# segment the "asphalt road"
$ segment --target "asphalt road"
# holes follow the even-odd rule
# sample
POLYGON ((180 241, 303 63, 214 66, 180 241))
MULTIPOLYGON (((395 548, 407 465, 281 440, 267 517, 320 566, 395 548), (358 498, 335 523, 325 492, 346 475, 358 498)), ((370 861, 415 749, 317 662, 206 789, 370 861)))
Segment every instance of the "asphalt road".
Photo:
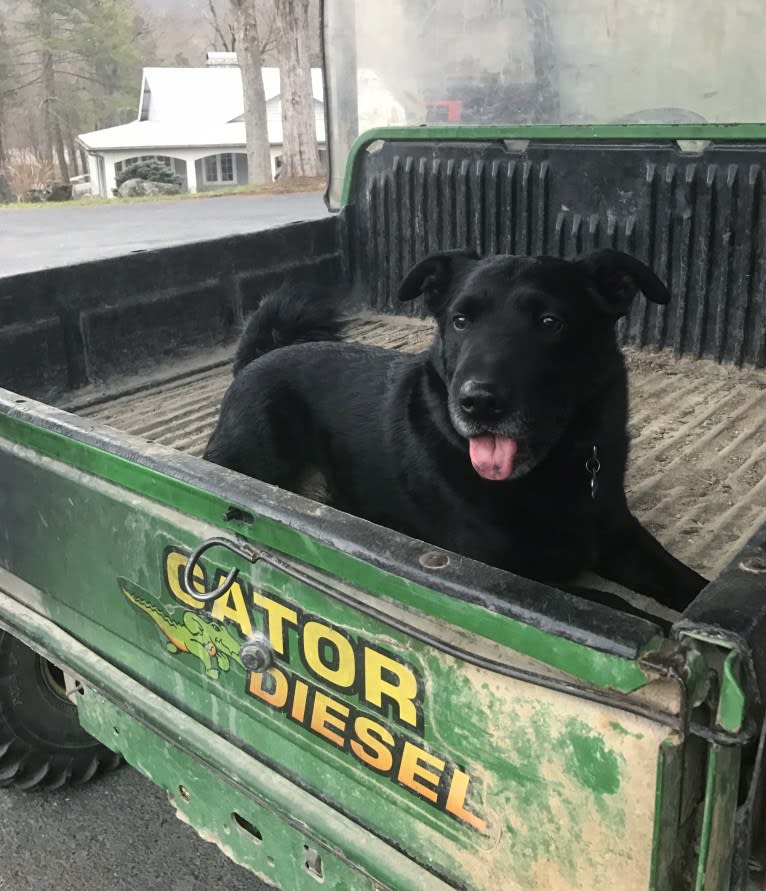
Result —
MULTIPOLYGON (((178 820, 162 792, 128 766, 83 788, 34 795, 0 789, 0 891, 209 891, 215 887, 229 891, 266 891, 267 887, 178 820)), ((275 196, 237 196, 167 202, 9 210, 0 211, 0 276, 176 243, 250 231, 297 220, 317 217, 326 213, 321 194, 295 194, 275 196)))
POLYGON ((202 841, 191 828, 178 821, 163 792, 126 765, 114 773, 81 788, 47 793, 23 793, 0 789, 0 891, 212 891, 274 891, 224 856, 214 845, 202 841))
POLYGON ((183 200, 70 206, 63 205, 0 209, 0 277, 40 269, 114 256, 155 247, 210 239, 229 234, 245 233, 298 220, 313 219, 327 214, 322 195, 297 193, 280 195, 235 195, 183 200))

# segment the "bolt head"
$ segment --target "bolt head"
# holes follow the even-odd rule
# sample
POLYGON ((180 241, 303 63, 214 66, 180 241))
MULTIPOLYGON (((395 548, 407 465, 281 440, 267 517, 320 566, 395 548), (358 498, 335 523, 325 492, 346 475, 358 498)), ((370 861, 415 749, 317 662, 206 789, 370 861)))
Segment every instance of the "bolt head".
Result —
POLYGON ((240 647, 240 658, 245 668, 256 673, 261 673, 267 670, 274 662, 274 653, 268 638, 260 632, 256 632, 247 639, 240 647))

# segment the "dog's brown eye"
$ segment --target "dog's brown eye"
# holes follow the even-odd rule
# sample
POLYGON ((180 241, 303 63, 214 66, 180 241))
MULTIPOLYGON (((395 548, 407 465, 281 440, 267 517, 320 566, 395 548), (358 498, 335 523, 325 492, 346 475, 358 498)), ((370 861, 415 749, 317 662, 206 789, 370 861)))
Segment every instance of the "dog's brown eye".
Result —
POLYGON ((553 332, 558 332, 562 330, 564 326, 564 322, 559 318, 551 314, 545 314, 540 317, 540 324, 546 331, 553 332))
POLYGON ((455 329, 459 331, 463 330, 467 327, 468 323, 468 318, 464 315, 459 314, 454 316, 452 322, 455 329))

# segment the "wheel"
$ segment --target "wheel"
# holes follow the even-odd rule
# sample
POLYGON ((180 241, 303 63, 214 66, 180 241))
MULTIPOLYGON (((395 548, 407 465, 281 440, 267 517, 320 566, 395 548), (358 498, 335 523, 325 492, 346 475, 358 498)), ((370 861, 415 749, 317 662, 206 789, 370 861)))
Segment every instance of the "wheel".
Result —
POLYGON ((14 787, 22 790, 55 789, 68 784, 83 784, 100 774, 118 767, 122 759, 85 732, 79 722, 76 708, 67 697, 64 673, 6 632, 0 630, 0 787, 14 787))

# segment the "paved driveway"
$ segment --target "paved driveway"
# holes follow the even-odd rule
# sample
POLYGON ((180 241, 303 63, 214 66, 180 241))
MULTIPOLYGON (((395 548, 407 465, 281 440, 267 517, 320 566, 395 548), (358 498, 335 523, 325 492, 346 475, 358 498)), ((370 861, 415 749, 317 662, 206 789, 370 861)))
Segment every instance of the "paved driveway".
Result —
POLYGON ((294 221, 321 217, 328 214, 320 193, 298 194, 277 195, 236 195, 185 200, 68 206, 64 205, 0 209, 0 276, 117 255, 150 248, 214 238, 229 234, 245 233, 294 221))
POLYGON ((83 788, 47 793, 25 793, 0 790, 0 891, 188 891, 274 891, 231 861, 214 846, 201 840, 191 828, 179 822, 163 793, 131 768, 124 768, 83 788))

